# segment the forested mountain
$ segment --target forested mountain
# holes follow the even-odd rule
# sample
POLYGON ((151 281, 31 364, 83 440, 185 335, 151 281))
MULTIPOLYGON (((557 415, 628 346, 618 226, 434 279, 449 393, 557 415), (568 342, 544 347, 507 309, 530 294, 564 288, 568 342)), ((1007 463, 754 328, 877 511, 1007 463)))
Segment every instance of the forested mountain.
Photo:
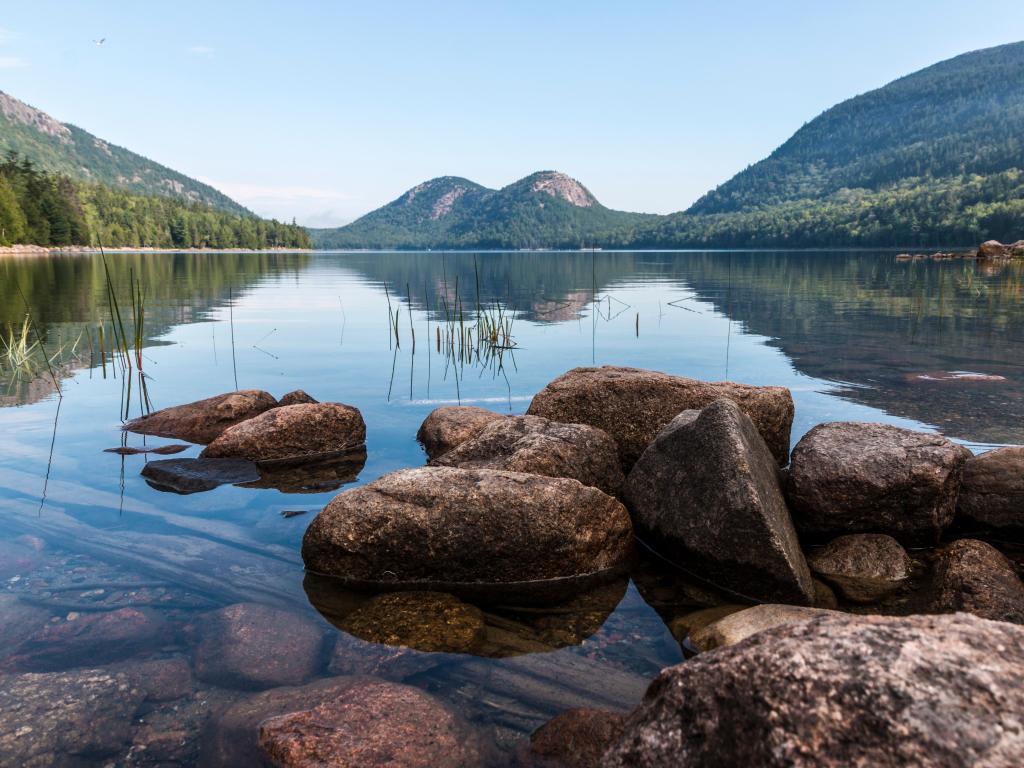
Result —
MULTIPOLYGON (((441 221, 396 216, 406 196, 342 229, 312 233, 315 243, 343 247, 518 247, 595 245, 604 247, 676 248, 972 245, 990 238, 1013 241, 1024 238, 1024 42, 968 53, 937 64, 835 106, 808 123, 768 157, 707 194, 685 212, 658 217, 609 211, 593 202, 590 208, 561 199, 546 208, 527 178, 497 193, 477 187, 441 221)), ((464 180, 440 179, 423 186, 445 183, 473 184, 464 180)))
POLYGON ((409 190, 396 200, 344 227, 310 231, 315 246, 326 248, 575 248, 609 238, 613 232, 625 234, 652 216, 615 211, 602 206, 583 185, 562 173, 542 170, 497 191, 458 177, 441 177, 428 181, 409 190))
POLYGON ((207 205, 230 213, 247 214, 247 209, 214 188, 120 147, 110 144, 75 126, 59 122, 51 116, 0 91, 0 157, 13 150, 43 171, 61 174, 79 181, 102 184, 138 195, 164 196, 207 205))
POLYGON ((66 176, 41 171, 30 161, 10 152, 0 164, 0 246, 21 243, 50 246, 89 245, 171 248, 309 248, 309 238, 303 227, 260 219, 251 214, 230 213, 178 197, 134 195, 119 189, 76 181, 66 176))

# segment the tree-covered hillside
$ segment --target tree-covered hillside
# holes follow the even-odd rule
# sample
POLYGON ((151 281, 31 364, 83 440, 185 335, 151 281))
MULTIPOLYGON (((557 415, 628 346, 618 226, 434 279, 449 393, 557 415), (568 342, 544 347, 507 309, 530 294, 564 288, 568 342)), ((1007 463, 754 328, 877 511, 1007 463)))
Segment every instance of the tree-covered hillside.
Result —
POLYGON ((236 214, 213 209, 206 205, 170 197, 142 196, 96 184, 81 183, 66 176, 41 171, 30 161, 10 152, 0 166, 0 245, 27 243, 43 246, 88 245, 171 248, 307 248, 311 246, 305 229, 296 225, 264 220, 249 214, 236 214))
POLYGON ((745 170, 699 200, 688 212, 695 214, 724 213, 761 208, 798 200, 820 200, 847 189, 879 191, 910 179, 923 179, 922 188, 934 187, 931 179, 961 179, 1024 168, 1024 42, 968 53, 923 69, 878 89, 842 102, 805 125, 767 158, 745 170))
POLYGON ((625 233, 651 218, 647 215, 615 211, 602 206, 584 186, 564 174, 543 170, 498 190, 492 190, 460 177, 443 177, 431 180, 412 188, 396 200, 348 225, 337 229, 310 230, 314 245, 323 248, 576 248, 610 238, 613 233, 625 233))
POLYGON ((0 91, 0 157, 10 151, 16 152, 42 170, 65 175, 75 180, 95 184, 102 184, 139 195, 169 197, 202 204, 231 213, 242 214, 249 213, 244 207, 214 188, 123 148, 110 144, 75 126, 61 123, 47 114, 0 91))

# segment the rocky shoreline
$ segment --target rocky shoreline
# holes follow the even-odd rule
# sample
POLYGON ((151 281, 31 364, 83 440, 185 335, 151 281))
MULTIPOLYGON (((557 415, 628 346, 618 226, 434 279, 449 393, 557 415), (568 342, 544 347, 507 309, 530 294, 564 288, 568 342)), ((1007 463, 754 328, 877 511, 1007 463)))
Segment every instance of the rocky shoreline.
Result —
MULTIPOLYGON (((418 431, 428 466, 401 469, 339 494, 311 521, 302 542, 308 600, 336 631, 293 612, 248 602, 204 610, 180 624, 149 608, 130 607, 55 621, 28 616, 0 658, 0 716, 13 725, 0 738, 0 760, 34 765, 45 748, 115 755, 134 739, 132 765, 238 764, 309 768, 325 764, 459 767, 801 765, 1017 765, 1024 748, 1024 586, 1015 563, 998 548, 1024 531, 1024 447, 999 448, 978 456, 939 435, 874 423, 819 423, 790 450, 794 403, 785 388, 704 382, 641 369, 610 367, 572 369, 540 390, 524 416, 506 416, 471 407, 447 406, 432 411, 418 431), (646 678, 578 656, 549 660, 552 650, 580 644, 599 631, 626 593, 627 578, 664 621, 689 660, 661 671, 640 700, 646 678), (152 721, 200 692, 220 706, 202 716, 186 760, 162 741, 183 736, 128 728, 139 711, 152 721), (575 690, 571 665, 591 670, 601 686, 575 690), (60 713, 47 698, 71 691, 76 703, 60 713), (67 669, 67 649, 89 658, 89 669, 67 669), (145 650, 155 645, 180 650, 150 659, 145 650)), ((159 411, 126 424, 125 430, 207 445, 199 459, 151 460, 169 485, 210 481, 251 485, 286 467, 297 488, 312 482, 322 461, 365 449, 366 426, 357 408, 318 401, 300 390, 281 397, 249 389, 159 411)))

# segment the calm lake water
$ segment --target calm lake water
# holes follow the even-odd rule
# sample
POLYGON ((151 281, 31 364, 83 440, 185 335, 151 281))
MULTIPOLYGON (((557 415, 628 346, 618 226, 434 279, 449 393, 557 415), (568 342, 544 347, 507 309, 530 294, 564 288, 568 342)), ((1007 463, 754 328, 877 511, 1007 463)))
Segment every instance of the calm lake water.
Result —
MULTIPOLYGON (((698 378, 787 386, 797 402, 793 442, 818 422, 863 419, 940 432, 975 447, 1024 442, 1024 264, 985 267, 970 260, 897 260, 895 252, 529 253, 112 254, 106 260, 130 337, 133 280, 145 295, 142 361, 154 409, 240 388, 262 388, 278 396, 300 387, 317 398, 357 405, 367 422, 367 458, 357 484, 426 460, 414 437, 421 420, 437 405, 463 403, 519 414, 548 381, 575 365, 627 364, 698 378), (515 347, 494 358, 459 363, 437 350, 437 329, 460 302, 468 320, 479 302, 512 314, 515 347)), ((237 602, 257 602, 310 617, 333 635, 340 634, 321 614, 337 619, 363 598, 304 578, 299 549, 304 528, 337 490, 297 492, 228 486, 186 496, 157 491, 138 474, 148 459, 103 452, 122 445, 121 420, 141 410, 137 379, 131 389, 109 355, 111 328, 106 273, 98 256, 0 261, 0 330, 19 336, 28 305, 64 394, 59 399, 45 369, 15 371, 0 361, 0 600, 0 670, 59 670, 139 658, 194 658, 196 615, 237 602), (154 610, 175 629, 150 647, 109 645, 104 659, 70 641, 44 649, 29 620, 11 630, 13 612, 29 606, 40 627, 128 605, 154 610), (99 326, 105 326, 106 360, 100 355, 99 326)), ((505 750, 556 712, 574 706, 632 707, 658 669, 683 659, 665 621, 702 604, 698 593, 648 562, 625 579, 565 606, 485 606, 490 635, 484 656, 450 655, 414 666, 396 678, 429 690, 493 733, 505 750)), ((169 703, 144 703, 138 717, 189 723, 169 764, 195 762, 210 713, 249 693, 201 680, 195 693, 169 703)), ((142 446, 141 436, 127 436, 127 446, 142 446)))

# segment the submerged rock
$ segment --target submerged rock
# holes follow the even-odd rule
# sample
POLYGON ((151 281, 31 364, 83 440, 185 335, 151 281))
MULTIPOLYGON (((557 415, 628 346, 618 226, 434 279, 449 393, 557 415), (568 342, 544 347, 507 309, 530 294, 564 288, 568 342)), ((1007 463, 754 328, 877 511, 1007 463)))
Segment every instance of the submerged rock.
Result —
POLYGON ((626 717, 623 713, 600 709, 578 708, 562 712, 540 727, 531 735, 529 751, 533 757, 542 759, 541 765, 562 768, 598 768, 602 754, 622 735, 626 717))
POLYGON ((212 490, 224 484, 240 484, 258 481, 261 476, 258 467, 252 462, 245 459, 215 458, 185 458, 151 461, 146 463, 141 472, 148 484, 156 490, 176 493, 184 495, 212 490))
POLYGON ((197 622, 199 641, 195 651, 195 672, 199 679, 222 687, 256 690, 279 686, 298 685, 310 679, 323 668, 324 631, 312 621, 296 614, 253 603, 240 603, 200 616, 197 622))
POLYGON ((582 424, 564 424, 533 416, 511 416, 489 422, 474 436, 429 463, 433 465, 475 469, 494 469, 574 479, 612 495, 617 494, 624 480, 615 443, 603 430, 582 424))
POLYGON ((648 370, 611 366, 598 368, 576 368, 553 380, 534 397, 527 413, 566 423, 583 423, 602 429, 616 441, 624 471, 628 471, 661 430, 681 411, 702 408, 720 398, 732 400, 749 416, 764 439, 777 463, 783 465, 788 461, 790 433, 795 408, 789 390, 781 387, 762 387, 726 382, 709 383, 648 370))
POLYGON ((908 554, 894 538, 884 534, 849 534, 832 540, 828 545, 808 558, 810 569, 833 585, 849 600, 859 603, 871 603, 899 589, 910 576, 912 562, 908 554))
POLYGON ((486 636, 484 616, 480 609, 461 601, 453 595, 437 592, 410 591, 391 593, 375 596, 344 618, 339 625, 343 630, 363 640, 384 645, 403 646, 426 652, 469 653, 480 646, 486 636))
POLYGON ((691 644, 699 651, 709 651, 720 647, 734 645, 757 633, 780 625, 804 622, 820 616, 838 613, 826 609, 778 604, 761 604, 733 612, 694 631, 690 635, 691 644))
POLYGON ((710 625, 730 615, 746 609, 747 605, 727 603, 690 612, 675 618, 668 622, 669 630, 680 643, 687 641, 690 636, 710 625))
POLYGON ((212 442, 230 427, 252 418, 276 406, 277 402, 270 394, 261 390, 241 390, 182 405, 163 409, 125 423, 123 429, 127 431, 184 440, 194 443, 205 444, 212 442))
POLYGON ((814 601, 814 587, 779 486, 775 462, 749 417, 732 401, 721 398, 699 412, 687 411, 680 414, 656 437, 630 472, 622 493, 642 538, 659 552, 695 575, 746 597, 811 605, 814 601))
POLYGON ((315 404, 320 402, 303 390, 298 389, 287 393, 280 398, 278 402, 278 406, 286 406, 300 404, 315 404))
POLYGON ((331 491, 356 480, 365 465, 367 457, 365 446, 324 458, 297 464, 288 461, 282 462, 262 462, 259 466, 259 479, 244 485, 249 488, 273 488, 284 493, 322 493, 331 491))
POLYGON ((1019 764, 1024 745, 1019 713, 1024 712, 1024 629, 959 613, 955 616, 865 617, 830 615, 761 632, 734 646, 708 653, 662 672, 649 689, 641 706, 629 717, 623 737, 609 750, 601 764, 607 768, 648 768, 676 766, 903 766, 1010 766, 1019 764))
POLYGON ((482 408, 471 406, 442 406, 433 410, 422 423, 417 433, 417 439, 423 446, 429 460, 434 460, 475 436, 490 423, 506 418, 502 415, 482 408))
POLYGON ((942 532, 952 521, 964 465, 971 454, 968 450, 939 435, 916 432, 885 424, 850 422, 834 422, 819 425, 808 432, 795 447, 788 475, 787 494, 796 527, 803 534, 816 538, 848 533, 886 533, 909 545, 934 544, 942 532))
POLYGON ((364 486, 341 493, 314 519, 303 538, 302 555, 308 570, 356 582, 433 585, 450 592, 452 586, 503 585, 597 574, 622 565, 632 550, 632 528, 625 507, 602 492, 573 480, 502 471, 430 467, 396 471, 364 486))
POLYGON ((952 544, 940 553, 934 568, 930 610, 943 613, 965 611, 989 619, 1024 624, 1024 584, 1018 576, 1011 562, 999 551, 987 543, 970 539, 961 539, 952 544))
POLYGON ((419 689, 394 683, 369 679, 355 679, 344 694, 322 702, 306 710, 266 719, 259 727, 259 745, 275 765, 287 768, 390 766, 394 768, 480 768, 490 764, 494 756, 480 733, 435 698, 419 689))
POLYGON ((0 676, 0 765, 24 768, 47 768, 51 766, 75 766, 91 764, 95 761, 122 751, 130 742, 133 718, 145 695, 142 690, 133 686, 125 674, 99 669, 84 669, 69 672, 0 676))
POLYGON ((1005 529, 1024 530, 1024 446, 1010 446, 992 450, 968 459, 964 467, 963 478, 957 504, 957 516, 966 523, 993 529, 1005 529))
POLYGON ((284 406, 275 408, 228 429, 204 449, 200 457, 207 458, 237 457, 257 462, 300 462, 317 460, 351 451, 365 444, 366 434, 365 424, 358 408, 338 403, 319 403, 284 406))

